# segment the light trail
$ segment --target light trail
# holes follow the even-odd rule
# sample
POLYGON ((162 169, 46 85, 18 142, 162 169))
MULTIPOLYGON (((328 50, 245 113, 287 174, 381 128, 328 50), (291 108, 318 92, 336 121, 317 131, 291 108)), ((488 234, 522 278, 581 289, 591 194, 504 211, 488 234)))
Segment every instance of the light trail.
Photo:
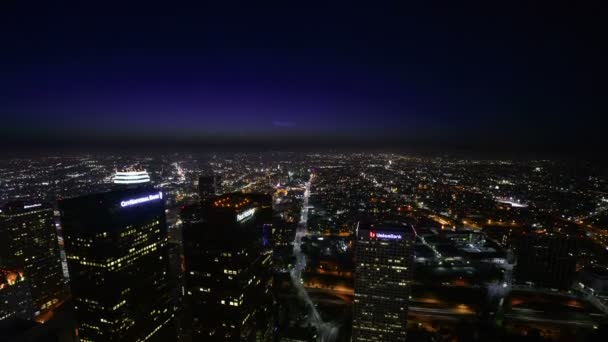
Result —
POLYGON ((185 173, 183 169, 179 164, 179 163, 176 162, 172 164, 176 169, 177 177, 178 175, 178 180, 183 183, 184 182, 186 181, 185 173))
POLYGON ((523 208, 528 207, 528 205, 524 203, 519 202, 519 201, 508 198, 497 197, 495 200, 500 203, 509 204, 513 207, 516 208, 523 208))
POLYGON ((331 342, 336 340, 339 329, 335 323, 331 322, 324 322, 304 286, 302 278, 302 273, 306 267, 306 257, 301 249, 302 239, 307 233, 307 227, 310 191, 310 187, 314 176, 311 174, 309 181, 306 184, 303 201, 301 216, 294 241, 293 246, 294 255, 296 256, 296 263, 290 274, 292 282, 300 298, 305 302, 309 309, 309 323, 316 328, 318 335, 318 341, 323 342, 331 342))

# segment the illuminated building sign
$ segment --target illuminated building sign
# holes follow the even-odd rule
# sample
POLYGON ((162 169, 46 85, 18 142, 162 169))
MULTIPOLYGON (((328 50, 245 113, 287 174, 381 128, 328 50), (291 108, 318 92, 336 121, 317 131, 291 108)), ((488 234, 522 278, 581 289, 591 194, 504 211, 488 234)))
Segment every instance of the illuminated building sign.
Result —
POLYGON ((42 206, 42 204, 34 204, 30 205, 24 205, 23 209, 24 207, 24 209, 28 209, 42 206))
POLYGON ((238 214, 237 215, 236 220, 237 218, 237 222, 241 222, 252 217, 254 215, 256 208, 252 208, 247 210, 246 210, 238 214))
POLYGON ((121 201, 121 207, 126 207, 135 205, 148 202, 157 200, 161 200, 163 196, 161 190, 157 193, 148 195, 143 197, 121 201))
POLYGON ((372 239, 384 239, 395 240, 399 240, 403 239, 401 234, 389 233, 384 233, 380 232, 370 231, 369 234, 369 238, 372 239))

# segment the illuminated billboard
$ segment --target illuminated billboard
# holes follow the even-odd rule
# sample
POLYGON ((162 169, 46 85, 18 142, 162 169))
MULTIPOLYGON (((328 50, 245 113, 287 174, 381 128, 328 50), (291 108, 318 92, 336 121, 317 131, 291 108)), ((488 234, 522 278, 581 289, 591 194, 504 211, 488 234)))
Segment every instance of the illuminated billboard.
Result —
POLYGON ((237 214, 236 218, 237 222, 241 222, 250 218, 253 216, 256 210, 256 208, 250 208, 238 214, 237 214))
POLYGON ((120 202, 121 207, 127 207, 144 203, 157 200, 162 200, 163 196, 162 191, 158 191, 160 192, 141 197, 132 199, 125 200, 120 202))
POLYGON ((369 238, 372 239, 377 239, 400 240, 403 238, 401 234, 399 234, 383 232, 370 231, 369 234, 369 238))

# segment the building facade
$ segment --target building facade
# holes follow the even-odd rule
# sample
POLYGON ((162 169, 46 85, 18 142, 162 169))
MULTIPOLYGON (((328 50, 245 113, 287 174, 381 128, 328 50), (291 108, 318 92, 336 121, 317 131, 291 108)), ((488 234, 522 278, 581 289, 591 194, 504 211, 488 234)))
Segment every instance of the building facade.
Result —
POLYGON ((199 177, 198 185, 199 193, 201 200, 208 200, 214 197, 218 194, 220 187, 221 179, 219 175, 204 175, 199 177))
POLYGON ((273 317, 272 272, 272 248, 269 235, 271 230, 268 224, 272 217, 271 200, 270 196, 246 194, 227 194, 212 199, 205 203, 187 208, 182 213, 184 250, 186 273, 186 300, 192 323, 193 341, 267 341, 272 337, 273 317))
POLYGON ((602 267, 592 267, 590 268, 586 268, 581 271, 578 276, 579 285, 581 285, 590 290, 594 295, 605 298, 608 297, 608 268, 602 267))
POLYGON ((414 232, 411 226, 397 223, 374 225, 361 225, 357 230, 355 252, 355 292, 352 341, 405 341, 410 291, 412 276, 414 245, 414 232))
POLYGON ((514 275, 516 283, 525 284, 541 287, 566 290, 570 288, 576 276, 576 262, 577 248, 576 239, 571 237, 555 235, 551 236, 546 236, 531 234, 523 237, 518 241, 516 250, 517 262, 514 275))
POLYGON ((33 316, 33 307, 31 301, 31 295, 29 291, 29 288, 22 273, 14 270, 0 268, 0 321, 8 319, 19 318, 17 319, 30 320, 33 316))
POLYGON ((30 292, 33 312, 37 316, 46 312, 65 298, 67 289, 62 271, 57 232, 55 225, 53 207, 46 203, 35 203, 13 202, 3 206, 0 212, 0 268, 6 268, 14 270, 21 274, 27 283, 30 292))
POLYGON ((163 193, 150 187, 144 187, 84 196, 60 201, 60 208, 66 253, 80 341, 172 341, 176 339, 175 310, 169 276, 167 230, 165 216, 163 193))

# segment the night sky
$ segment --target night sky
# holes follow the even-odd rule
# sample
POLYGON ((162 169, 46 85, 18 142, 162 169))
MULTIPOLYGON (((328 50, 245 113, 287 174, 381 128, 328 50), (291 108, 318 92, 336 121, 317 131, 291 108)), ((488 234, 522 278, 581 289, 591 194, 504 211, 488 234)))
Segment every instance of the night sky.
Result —
POLYGON ((562 7, 555 3, 548 5, 506 2, 470 6, 454 1, 450 5, 362 7, 330 1, 314 7, 311 2, 283 1, 281 6, 230 3, 224 6, 202 5, 198 8, 169 5, 155 7, 145 3, 109 7, 105 2, 83 2, 80 7, 53 5, 39 6, 29 2, 4 1, 0 8, 0 106, 2 142, 6 144, 28 144, 116 142, 197 143, 222 142, 286 144, 352 144, 358 146, 432 146, 440 150, 459 146, 519 151, 533 149, 589 149, 600 142, 600 117, 605 114, 605 96, 600 95, 599 71, 605 62, 605 37, 600 34, 602 21, 599 8, 562 7))

